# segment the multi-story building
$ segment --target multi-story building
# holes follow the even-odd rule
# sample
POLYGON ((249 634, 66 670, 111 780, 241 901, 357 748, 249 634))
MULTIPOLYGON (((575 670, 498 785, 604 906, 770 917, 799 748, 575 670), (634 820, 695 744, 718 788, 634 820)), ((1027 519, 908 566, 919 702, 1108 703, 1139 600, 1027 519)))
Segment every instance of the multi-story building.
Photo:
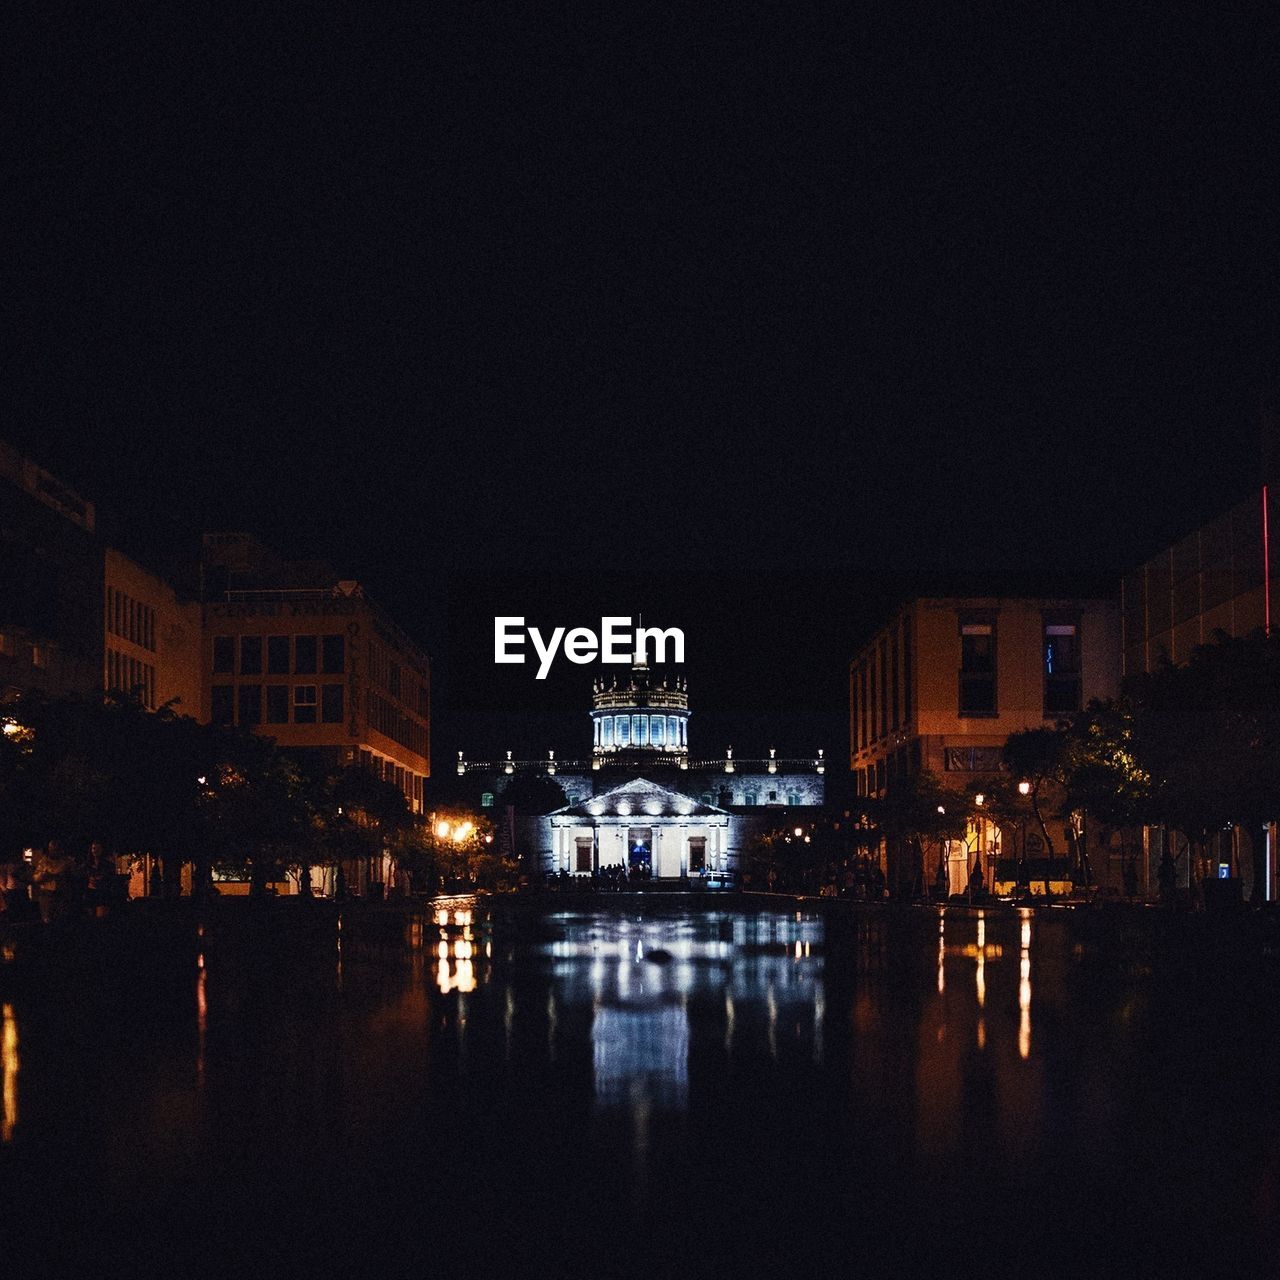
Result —
POLYGON ((103 642, 100 608, 104 553, 95 536, 95 507, 37 464, 0 441, 0 697, 34 690, 54 695, 87 694, 101 686, 103 642))
POLYGON ((176 713, 203 721, 209 719, 202 683, 202 622, 199 601, 183 598, 170 584, 109 546, 104 553, 103 626, 104 642, 103 689, 133 694, 150 711, 169 704, 176 713))
MULTIPOLYGON (((850 662, 850 763, 859 795, 882 796, 900 779, 927 769, 957 789, 999 773, 1004 743, 1013 731, 1050 725, 1082 708, 1090 699, 1117 695, 1120 678, 1119 610, 1109 599, 983 598, 919 598, 905 604, 850 662)), ((981 853, 994 857, 999 851, 1000 832, 986 822, 970 839, 981 853)), ((953 889, 967 877, 963 852, 950 872, 953 889)))
MULTIPOLYGON (((1238 638, 1261 629, 1271 634, 1273 609, 1280 606, 1280 565, 1273 556, 1271 544, 1280 529, 1280 486, 1273 480, 1204 526, 1193 531, 1125 576, 1122 582, 1123 670, 1125 677, 1150 672, 1163 662, 1184 663, 1198 645, 1211 642, 1217 630, 1238 638)), ((1253 891, 1254 840, 1262 841, 1263 897, 1270 902, 1280 897, 1276 823, 1257 832, 1237 826, 1215 838, 1215 858, 1220 876, 1239 870, 1246 895, 1253 891)), ((1163 827, 1145 830, 1143 872, 1147 887, 1163 851, 1175 852, 1173 834, 1163 827)), ((1176 862, 1182 886, 1189 885, 1190 857, 1179 857, 1176 862)), ((1270 475, 1280 471, 1273 462, 1270 475)))
POLYGON ((427 657, 352 580, 339 580, 321 565, 284 563, 246 534, 205 535, 203 563, 203 668, 209 720, 237 725, 274 738, 280 746, 327 769, 359 763, 400 788, 414 813, 423 812, 423 782, 429 775, 430 670, 427 657))
POLYGON ((1196 529, 1125 576, 1122 582, 1123 670, 1126 676, 1150 671, 1163 661, 1184 662, 1196 646, 1210 641, 1217 630, 1240 637, 1260 628, 1270 629, 1272 607, 1280 606, 1280 565, 1272 558, 1271 537, 1280 535, 1280 486, 1266 485, 1203 527, 1196 529))

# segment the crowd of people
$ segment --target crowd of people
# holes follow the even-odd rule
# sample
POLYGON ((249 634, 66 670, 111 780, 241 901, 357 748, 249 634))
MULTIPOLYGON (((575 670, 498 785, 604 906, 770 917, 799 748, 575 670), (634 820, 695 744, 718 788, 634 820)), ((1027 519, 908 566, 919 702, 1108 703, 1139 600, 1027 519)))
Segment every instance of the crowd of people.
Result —
POLYGON ((40 920, 46 924, 67 917, 86 915, 104 916, 121 898, 120 881, 114 859, 97 841, 90 845, 88 857, 82 861, 71 857, 59 841, 54 840, 29 855, 0 861, 0 921, 15 923, 40 920))

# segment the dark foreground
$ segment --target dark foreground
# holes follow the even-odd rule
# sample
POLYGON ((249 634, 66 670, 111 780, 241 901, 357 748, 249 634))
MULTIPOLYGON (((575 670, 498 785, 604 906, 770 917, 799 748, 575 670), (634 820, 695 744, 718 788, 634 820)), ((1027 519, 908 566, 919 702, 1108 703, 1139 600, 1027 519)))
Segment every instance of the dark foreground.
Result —
POLYGON ((85 926, 23 964, 0 964, 3 1088, 0 1140, 0 1270, 5 1274, 593 1275, 1275 1275, 1280 1254, 1280 1025, 1274 924, 1268 921, 1169 917, 1155 912, 1012 912, 691 908, 674 903, 584 911, 460 903, 416 922, 395 914, 225 906, 201 927, 184 915, 85 926))

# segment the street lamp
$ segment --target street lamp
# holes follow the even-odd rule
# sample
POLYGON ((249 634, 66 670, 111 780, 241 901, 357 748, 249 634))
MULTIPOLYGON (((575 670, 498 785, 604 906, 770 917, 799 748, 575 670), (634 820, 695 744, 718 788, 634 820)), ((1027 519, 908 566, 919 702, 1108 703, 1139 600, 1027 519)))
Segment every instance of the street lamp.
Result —
MULTIPOLYGON (((1026 856, 1026 815, 1024 811, 1020 816, 1021 836, 1019 870, 1020 887, 1025 884, 1028 897, 1030 895, 1030 883, 1027 877, 1026 856)), ((1032 785, 1029 780, 1023 779, 1018 782, 1018 790, 1021 796, 1025 797, 1029 796, 1032 790, 1032 785)))

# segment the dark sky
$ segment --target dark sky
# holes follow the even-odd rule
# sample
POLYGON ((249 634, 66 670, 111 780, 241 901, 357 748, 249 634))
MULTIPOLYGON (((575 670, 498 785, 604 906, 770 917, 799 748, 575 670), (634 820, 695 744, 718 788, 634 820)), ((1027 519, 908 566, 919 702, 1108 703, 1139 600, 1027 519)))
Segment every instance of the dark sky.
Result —
POLYGON ((570 668, 553 692, 496 680, 476 639, 521 591, 566 624, 591 623, 612 599, 690 633, 695 749, 805 749, 816 736, 841 752, 843 660, 894 592, 947 581, 1095 588, 1245 490, 1257 476, 1257 396, 1277 381, 1275 12, 1109 3, 1015 7, 989 15, 888 5, 853 18, 831 6, 453 5, 99 7, 32 5, 3 31, 7 339, 3 433, 98 501, 107 533, 146 559, 189 547, 202 528, 250 527, 294 554, 326 556, 363 580, 437 657, 437 751, 585 743, 590 669, 570 668), (521 728, 495 729, 510 706, 521 728))

